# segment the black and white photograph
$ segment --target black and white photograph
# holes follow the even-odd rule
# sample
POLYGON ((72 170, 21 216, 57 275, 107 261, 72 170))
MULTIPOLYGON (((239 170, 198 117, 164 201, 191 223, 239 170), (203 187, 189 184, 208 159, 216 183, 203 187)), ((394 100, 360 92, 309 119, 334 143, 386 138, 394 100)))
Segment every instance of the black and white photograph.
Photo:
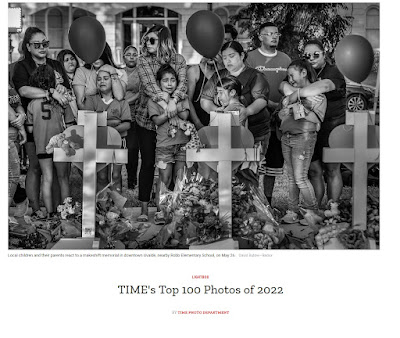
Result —
POLYGON ((295 4, 243 3, 206 3, 154 5, 122 3, 105 4, 10 3, 9 44, 9 249, 379 249, 380 216, 379 211, 379 57, 380 49, 379 3, 295 4))
MULTIPOLYGON (((289 337, 388 337, 380 328, 393 317, 382 314, 366 328, 368 313, 386 305, 372 288, 372 283, 390 297, 394 280, 382 255, 393 260, 396 217, 386 213, 399 185, 386 167, 396 165, 394 146, 396 131, 390 131, 392 142, 386 142, 385 171, 381 176, 380 129, 397 125, 384 113, 385 124, 380 122, 381 93, 388 101, 381 60, 384 18, 382 11, 390 12, 388 2, 284 3, 257 2, 8 2, 8 18, 7 52, 8 70, 8 133, 8 173, 8 228, 3 224, 1 248, 7 275, 16 273, 2 289, 21 286, 35 276, 26 290, 29 311, 43 298, 40 310, 59 309, 62 322, 40 337, 100 336, 216 336, 225 333, 234 337, 268 333, 289 337), (128 310, 139 330, 130 327, 128 310), (107 314, 114 307, 125 313, 107 314), (308 312, 307 329, 303 316, 308 312), (244 327, 234 328, 243 320, 244 327)), ((24 298, 20 295, 7 297, 6 307, 16 312, 24 298)), ((24 327, 14 337, 39 334, 24 327)), ((384 49, 384 59, 394 51, 384 49)), ((17 325, 12 318, 7 326, 17 325)))

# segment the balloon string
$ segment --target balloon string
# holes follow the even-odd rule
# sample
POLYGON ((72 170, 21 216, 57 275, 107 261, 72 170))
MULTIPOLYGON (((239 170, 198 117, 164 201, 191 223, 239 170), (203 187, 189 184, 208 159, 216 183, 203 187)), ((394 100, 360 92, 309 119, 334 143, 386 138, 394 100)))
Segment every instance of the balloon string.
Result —
POLYGON ((222 84, 222 82, 217 66, 215 61, 213 58, 213 62, 218 78, 220 83, 222 84))
MULTIPOLYGON (((194 101, 197 102, 199 101, 202 94, 206 78, 207 68, 207 62, 205 62, 205 70, 203 79, 201 87, 198 98, 194 101)), ((199 68, 201 72, 201 68, 199 64, 199 68)))

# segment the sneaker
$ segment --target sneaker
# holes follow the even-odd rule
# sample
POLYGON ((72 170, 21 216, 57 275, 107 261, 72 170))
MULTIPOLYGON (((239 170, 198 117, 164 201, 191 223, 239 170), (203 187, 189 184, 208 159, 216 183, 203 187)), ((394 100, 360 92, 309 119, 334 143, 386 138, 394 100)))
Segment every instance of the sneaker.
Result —
POLYGON ((160 212, 156 212, 154 216, 154 223, 157 225, 163 225, 167 222, 165 220, 163 211, 158 211, 160 212))
POLYGON ((300 222, 299 221, 299 219, 298 214, 293 211, 289 210, 287 210, 286 215, 282 217, 281 221, 284 223, 291 224, 300 222))
POLYGON ((14 217, 22 217, 27 213, 29 206, 29 201, 27 197, 22 203, 19 203, 15 205, 15 208, 14 217))
POLYGON ((331 217, 338 216, 340 213, 338 206, 338 203, 331 200, 326 204, 331 208, 324 211, 324 215, 327 217, 331 217))

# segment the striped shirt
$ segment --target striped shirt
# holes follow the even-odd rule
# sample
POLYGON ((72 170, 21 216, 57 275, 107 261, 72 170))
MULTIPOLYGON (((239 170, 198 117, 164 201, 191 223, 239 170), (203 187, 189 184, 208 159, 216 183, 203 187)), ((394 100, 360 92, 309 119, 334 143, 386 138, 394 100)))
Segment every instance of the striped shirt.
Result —
MULTIPOLYGON (((136 112, 136 121, 138 125, 146 129, 155 131, 156 129, 155 125, 149 116, 147 105, 149 99, 155 102, 158 102, 162 100, 161 95, 162 91, 157 84, 156 79, 156 74, 162 64, 154 55, 141 55, 138 59, 138 71, 141 84, 140 89, 139 101, 136 112)), ((187 87, 186 62, 183 56, 179 54, 175 54, 172 58, 169 64, 176 71, 178 84, 176 90, 172 93, 171 98, 176 98, 180 101, 187 97, 186 90, 187 92, 187 87)))

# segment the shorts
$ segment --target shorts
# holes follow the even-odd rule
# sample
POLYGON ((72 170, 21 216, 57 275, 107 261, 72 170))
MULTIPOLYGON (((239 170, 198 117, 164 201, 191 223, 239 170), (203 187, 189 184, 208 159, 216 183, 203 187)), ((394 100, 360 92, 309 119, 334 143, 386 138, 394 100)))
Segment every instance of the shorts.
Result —
POLYGON ((266 171, 265 174, 269 176, 276 176, 283 175, 284 158, 283 158, 281 142, 278 138, 276 132, 272 130, 266 155, 266 160, 265 167, 266 171))
POLYGON ((266 155, 269 144, 271 133, 269 130, 265 135, 254 138, 254 144, 260 143, 261 145, 261 158, 262 160, 265 156, 266 155))
POLYGON ((155 155, 156 166, 160 169, 165 169, 167 164, 170 163, 174 163, 177 161, 186 162, 186 150, 182 150, 182 147, 186 146, 185 145, 185 144, 175 144, 177 145, 173 145, 164 147, 157 147, 156 150, 156 157, 155 155))
POLYGON ((41 153, 39 154, 37 154, 37 158, 40 159, 44 159, 53 158, 53 154, 41 153))
POLYGON ((329 138, 331 131, 340 125, 345 124, 345 114, 337 117, 335 117, 324 120, 321 125, 321 129, 318 131, 316 145, 315 143, 314 153, 312 157, 311 162, 318 160, 322 161, 323 147, 329 147, 329 138))

